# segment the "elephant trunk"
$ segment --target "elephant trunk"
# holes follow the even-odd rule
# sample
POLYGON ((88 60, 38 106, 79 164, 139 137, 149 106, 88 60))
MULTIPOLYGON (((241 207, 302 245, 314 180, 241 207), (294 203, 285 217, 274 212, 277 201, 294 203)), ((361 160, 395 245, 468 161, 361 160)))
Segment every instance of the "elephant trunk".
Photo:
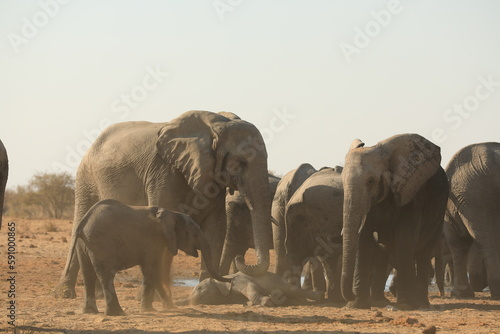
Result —
POLYGON ((198 248, 201 251, 205 265, 212 278, 222 282, 231 282, 231 279, 225 278, 220 275, 219 274, 214 268, 213 266, 211 248, 206 238, 205 237, 200 235, 198 248))
POLYGON ((245 274, 252 276, 256 276, 264 274, 268 270, 270 262, 269 250, 271 243, 271 236, 269 232, 269 226, 271 223, 271 197, 269 189, 269 180, 267 174, 267 163, 265 168, 262 168, 263 172, 259 174, 259 178, 255 180, 248 180, 243 184, 238 189, 245 199, 250 210, 256 257, 257 257, 257 263, 253 265, 246 265, 242 256, 238 256, 235 258, 237 269, 245 274))
POLYGON ((344 198, 343 229, 343 244, 342 267, 341 286, 342 294, 345 300, 350 301, 354 300, 355 296, 353 292, 353 280, 357 254, 359 247, 359 238, 360 230, 366 219, 367 214, 358 208, 354 203, 359 203, 360 201, 352 199, 352 195, 347 191, 345 190, 344 198))

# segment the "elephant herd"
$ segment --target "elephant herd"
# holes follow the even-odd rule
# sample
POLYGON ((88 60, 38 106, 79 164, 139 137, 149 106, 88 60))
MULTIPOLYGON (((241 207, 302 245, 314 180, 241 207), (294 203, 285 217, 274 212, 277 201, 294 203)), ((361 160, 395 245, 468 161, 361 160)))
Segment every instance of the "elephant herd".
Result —
MULTIPOLYGON (((199 291, 207 291, 209 286, 218 291, 251 291, 243 285, 255 285, 256 292, 263 281, 276 286, 275 274, 290 293, 308 296, 290 286, 300 287, 302 274, 306 277, 304 285, 325 293, 328 299, 335 302, 348 302, 349 307, 364 308, 385 303, 384 289, 389 269, 395 268, 397 279, 394 289, 397 309, 429 308, 428 287, 430 264, 437 245, 445 239, 453 259, 454 279, 452 295, 459 297, 474 296, 468 277, 468 254, 472 246, 476 247, 485 265, 491 297, 500 300, 500 184, 500 143, 484 143, 467 146, 454 155, 445 171, 441 166, 441 153, 439 147, 417 134, 398 134, 370 147, 355 139, 348 150, 343 167, 317 169, 306 162, 279 179, 268 174, 267 153, 262 135, 254 125, 229 112, 189 111, 166 123, 128 122, 114 124, 103 131, 83 157, 76 175, 75 193, 74 241, 56 294, 68 298, 74 297, 76 280, 80 265, 87 282, 95 278, 96 272, 86 270, 94 252, 106 255, 98 275, 139 264, 144 272, 143 309, 151 309, 152 288, 159 292, 165 307, 172 306, 170 292, 161 287, 169 284, 168 270, 157 262, 170 263, 178 248, 193 256, 201 248, 203 257, 199 291), (138 243, 137 240, 158 238, 163 231, 168 241, 150 255, 135 259, 133 249, 151 247, 157 243, 138 243), (183 216, 183 223, 166 223, 144 237, 141 228, 167 217, 169 221, 179 221, 178 212, 183 216), (246 264, 244 256, 248 248, 255 248, 256 264, 246 264), (275 254, 274 273, 269 277, 270 251, 273 247, 275 254), (165 268, 148 273, 146 262, 165 268), (138 210, 141 214, 138 225, 130 219, 138 210), (212 276, 220 283, 208 283, 203 280, 212 276), (115 239, 118 234, 124 236, 118 243, 115 239), (231 269, 238 274, 228 275, 231 269)), ((0 145, 0 186, 2 203, 7 171, 7 160, 4 148, 0 145)), ((96 311, 93 292, 87 292, 85 308, 96 311)), ((267 303, 270 299, 254 293, 251 298, 267 303)), ((119 314, 121 309, 115 305, 113 312, 119 314)))

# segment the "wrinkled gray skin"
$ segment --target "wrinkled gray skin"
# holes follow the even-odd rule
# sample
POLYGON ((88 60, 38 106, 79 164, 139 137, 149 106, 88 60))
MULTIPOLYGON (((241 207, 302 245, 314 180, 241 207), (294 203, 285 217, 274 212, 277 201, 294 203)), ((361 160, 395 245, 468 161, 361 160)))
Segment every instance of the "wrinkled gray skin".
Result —
MULTIPOLYGON (((221 275, 228 275, 231 264, 237 255, 245 256, 246 251, 250 248, 255 248, 253 231, 251 221, 251 213, 246 203, 244 198, 237 190, 231 194, 228 190, 226 197, 226 213, 227 221, 226 234, 221 259, 219 271, 221 275)), ((281 179, 269 174, 269 185, 270 201, 274 196, 277 185, 281 179)), ((271 221, 269 221, 267 233, 270 237, 272 234, 271 221)), ((273 244, 271 243, 266 246, 273 249, 273 244)))
POLYGON ((5 192, 8 175, 9 166, 8 162, 8 158, 6 150, 2 142, 0 140, 0 230, 2 226, 2 218, 4 203, 5 192))
MULTIPOLYGON (((307 261, 318 264, 314 259, 319 259, 324 270, 324 274, 327 278, 328 299, 334 302, 345 302, 340 289, 340 282, 342 251, 342 239, 341 232, 343 225, 343 189, 341 173, 342 167, 337 166, 333 168, 324 168, 307 179, 297 190, 287 204, 286 213, 286 242, 287 256, 291 262, 292 266, 297 266, 307 261)), ((386 306, 389 302, 384 295, 385 283, 387 279, 387 255, 383 249, 377 249, 378 254, 371 286, 371 303, 375 306, 386 306)))
MULTIPOLYGON (((205 111, 189 111, 166 123, 126 122, 113 125, 104 130, 84 156, 77 172, 75 190, 75 215, 74 222, 78 222, 93 204, 103 199, 112 198, 129 205, 142 205, 157 206, 187 214, 199 224, 211 244, 213 266, 218 267, 225 234, 225 201, 226 187, 239 190, 252 208, 251 215, 257 259, 256 265, 245 265, 241 258, 237 263, 240 270, 253 275, 266 272, 269 265, 269 235, 266 235, 271 209, 268 189, 267 154, 262 136, 255 126, 230 113, 213 113, 205 111)), ((54 294, 65 297, 75 297, 74 291, 79 265, 75 257, 66 259, 70 268, 62 277, 54 294)), ((208 274, 203 269, 201 279, 208 274)))
MULTIPOLYGON (((469 250, 467 262, 467 268, 470 287, 474 292, 482 292, 488 285, 486 268, 481 255, 475 243, 473 243, 469 250)), ((452 255, 446 240, 443 244, 443 254, 444 286, 453 287, 454 277, 454 269, 452 255)), ((471 293, 469 297, 473 297, 471 293)))
POLYGON ((95 288, 96 278, 101 283, 106 301, 106 315, 125 315, 119 304, 113 282, 115 274, 119 271, 140 265, 143 275, 143 285, 141 311, 155 311, 152 305, 154 290, 158 291, 163 308, 173 307, 172 297, 169 286, 164 284, 162 276, 170 277, 170 267, 172 259, 179 249, 192 256, 198 257, 198 249, 204 254, 208 269, 214 278, 227 281, 218 275, 210 263, 210 246, 197 224, 186 215, 156 207, 131 207, 114 200, 106 200, 96 203, 77 225, 72 241, 70 253, 77 254, 81 266, 85 288, 85 294, 84 313, 98 313, 95 296, 95 288), (163 253, 168 249, 167 256, 163 253))
MULTIPOLYGON (((286 205, 295 192, 303 182, 317 171, 314 167, 307 163, 304 163, 296 169, 289 172, 281 179, 277 186, 276 192, 272 204, 272 216, 275 222, 272 227, 273 231, 273 235, 275 256, 275 268, 274 272, 282 276, 290 272, 290 265, 286 256, 286 251, 284 245, 286 236, 285 217, 285 211, 286 205)), ((297 271, 301 272, 302 268, 297 271)))
POLYGON ((470 145, 458 151, 451 159, 446 170, 450 185, 450 194, 445 218, 444 229, 447 241, 453 258, 454 268, 454 284, 452 295, 458 297, 470 297, 474 295, 467 278, 467 255, 473 242, 476 244, 485 264, 492 299, 500 299, 500 207, 499 203, 500 195, 500 143, 490 142, 470 145))
POLYGON ((271 307, 281 305, 294 305, 306 302, 307 300, 322 301, 322 293, 299 288, 287 282, 277 274, 269 272, 259 276, 250 276, 239 272, 235 274, 224 276, 231 279, 231 283, 222 282, 211 279, 206 279, 198 284, 193 290, 189 298, 182 301, 176 302, 176 305, 189 305, 204 304, 208 305, 235 304, 247 303, 247 305, 258 305, 271 307))
MULTIPOLYGON (((337 302, 343 302, 340 287, 340 278, 342 245, 341 243, 343 192, 341 173, 341 166, 334 169, 330 168, 324 169, 310 176, 295 192, 287 204, 285 213, 286 233, 286 239, 285 246, 288 259, 293 267, 300 267, 308 261, 321 268, 325 267, 325 272, 327 279, 328 299, 337 302)), ((300 275, 297 271, 296 276, 300 275)), ((301 278, 297 276, 296 280, 301 278)))
POLYGON ((370 308, 370 278, 373 272, 374 254, 377 246, 373 236, 375 231, 378 235, 378 242, 386 246, 389 253, 394 258, 393 262, 398 272, 397 299, 396 307, 400 309, 429 308, 428 289, 429 265, 433 250, 442 230, 443 218, 448 195, 448 183, 444 171, 440 166, 441 157, 440 148, 415 133, 392 136, 372 147, 365 147, 361 141, 355 140, 346 156, 342 177, 344 189, 343 222, 343 257, 341 287, 344 298, 349 301, 348 306, 359 308, 370 308))

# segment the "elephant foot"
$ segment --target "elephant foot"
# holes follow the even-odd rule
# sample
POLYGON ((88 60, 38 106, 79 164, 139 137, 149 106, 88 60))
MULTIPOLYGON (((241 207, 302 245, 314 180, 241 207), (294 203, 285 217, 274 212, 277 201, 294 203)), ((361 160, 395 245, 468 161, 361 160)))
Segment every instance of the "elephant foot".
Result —
POLYGON ((474 298, 475 296, 474 292, 470 289, 459 289, 453 288, 451 292, 451 297, 458 298, 474 298))
POLYGON ((146 306, 142 307, 141 308, 141 312, 145 313, 150 312, 157 312, 157 311, 154 307, 150 306, 144 307, 146 306))
POLYGON ((166 303, 162 305, 162 310, 170 310, 178 308, 174 305, 174 303, 170 301, 171 302, 166 303))
POLYGON ((408 303, 403 302, 399 302, 395 304, 394 309, 395 310, 409 311, 417 309, 416 308, 416 307, 408 303))
POLYGON ((370 302, 366 300, 356 299, 353 301, 349 301, 345 307, 347 308, 366 309, 370 309, 371 307, 371 306, 370 302))
POLYGON ((98 314, 98 311, 97 306, 91 306, 87 305, 83 308, 82 312, 85 314, 98 314))
POLYGON ((112 308, 106 309, 106 310, 105 314, 109 316, 125 316, 125 313, 121 307, 116 307, 118 308, 112 308))
POLYGON ((375 299, 371 299, 371 305, 375 307, 385 307, 389 305, 392 305, 392 302, 388 299, 384 297, 379 297, 375 299))
POLYGON ((60 283, 59 285, 55 287, 52 293, 56 298, 73 299, 77 298, 76 297, 76 293, 75 288, 66 283, 60 283))

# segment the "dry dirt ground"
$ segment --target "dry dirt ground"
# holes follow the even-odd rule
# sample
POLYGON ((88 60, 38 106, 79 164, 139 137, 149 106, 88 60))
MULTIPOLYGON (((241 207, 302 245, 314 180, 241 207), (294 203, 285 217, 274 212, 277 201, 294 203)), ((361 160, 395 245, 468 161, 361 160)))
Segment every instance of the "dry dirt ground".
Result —
MULTIPOLYGON (((374 308, 370 310, 358 310, 335 307, 329 304, 270 308, 240 305, 180 307, 167 312, 139 313, 139 302, 135 298, 139 289, 141 277, 138 269, 134 268, 119 274, 115 281, 118 297, 127 314, 123 317, 111 317, 103 315, 104 301, 99 299, 100 315, 81 314, 83 286, 80 279, 77 288, 78 297, 74 299, 57 299, 50 294, 58 280, 64 266, 70 238, 71 222, 67 220, 23 220, 6 218, 0 236, 0 266, 1 270, 0 293, 0 330, 12 333, 208 333, 235 332, 306 333, 431 333, 434 325, 438 333, 500 333, 500 301, 491 301, 486 293, 479 293, 475 299, 440 299, 435 292, 431 293, 432 310, 428 311, 396 311, 385 308, 374 308), (11 219, 15 221, 15 267, 8 269, 8 223, 11 219), (15 328, 8 324, 10 301, 15 301, 15 328), (8 295, 12 285, 7 280, 12 276, 16 276, 11 288, 15 288, 15 297, 8 295), (14 274, 8 274, 13 268, 14 274)), ((188 257, 180 252, 174 263, 174 279, 196 278, 199 268, 199 259, 188 257)), ((192 288, 184 286, 173 286, 174 299, 186 298, 192 288)))

